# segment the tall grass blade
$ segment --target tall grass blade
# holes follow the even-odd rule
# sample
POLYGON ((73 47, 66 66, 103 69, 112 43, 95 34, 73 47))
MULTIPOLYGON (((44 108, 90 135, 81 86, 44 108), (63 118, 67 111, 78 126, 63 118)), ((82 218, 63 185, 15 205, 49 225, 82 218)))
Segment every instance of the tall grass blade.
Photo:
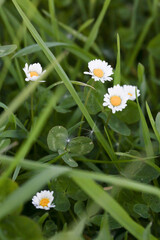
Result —
POLYGON ((121 71, 120 67, 121 69, 120 56, 120 39, 118 33, 117 36, 117 62, 115 71, 114 76, 114 85, 120 84, 121 78, 121 71))
POLYGON ((89 50, 90 46, 91 47, 95 40, 98 34, 101 23, 102 22, 108 7, 110 3, 110 0, 105 0, 104 4, 103 5, 102 9, 98 17, 98 18, 95 23, 91 31, 85 44, 85 50, 89 50))

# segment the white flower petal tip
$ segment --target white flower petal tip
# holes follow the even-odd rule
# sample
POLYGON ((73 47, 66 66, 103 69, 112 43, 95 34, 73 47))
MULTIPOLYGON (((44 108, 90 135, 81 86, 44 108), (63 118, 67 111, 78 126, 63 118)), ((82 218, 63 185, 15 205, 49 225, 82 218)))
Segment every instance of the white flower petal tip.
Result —
MULTIPOLYGON (((26 76, 25 81, 35 81, 40 77, 47 71, 45 69, 42 73, 42 68, 40 64, 41 63, 38 63, 30 64, 29 67, 27 63, 26 63, 24 68, 23 69, 24 73, 25 71, 26 76)), ((43 80, 39 81, 42 82, 46 82, 43 80)))
POLYGON ((113 73, 113 68, 109 65, 108 64, 108 63, 99 59, 97 59, 90 61, 88 64, 89 72, 84 72, 84 74, 86 74, 91 75, 94 80, 97 81, 101 81, 103 83, 106 81, 111 81, 112 79, 112 77, 110 77, 113 73))
POLYGON ((128 100, 130 100, 134 101, 136 98, 136 94, 137 92, 137 97, 141 96, 140 95, 140 91, 136 86, 128 85, 124 85, 123 87, 126 94, 128 98, 128 100))
POLYGON ((52 203, 54 199, 53 195, 53 191, 51 191, 43 190, 45 191, 37 192, 38 193, 34 196, 33 196, 32 200, 32 204, 38 209, 50 210, 48 209, 53 208, 55 207, 55 204, 52 204, 52 203))
POLYGON ((104 99, 103 106, 106 106, 111 109, 113 114, 117 112, 117 111, 121 111, 127 106, 127 102, 128 98, 124 90, 120 85, 117 85, 113 87, 108 89, 108 93, 104 95, 104 99))

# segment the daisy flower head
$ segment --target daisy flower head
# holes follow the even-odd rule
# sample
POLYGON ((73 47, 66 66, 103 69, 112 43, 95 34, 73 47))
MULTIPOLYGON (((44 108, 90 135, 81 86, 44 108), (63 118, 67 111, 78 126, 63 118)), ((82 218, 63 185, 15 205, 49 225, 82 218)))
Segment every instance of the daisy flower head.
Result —
POLYGON ((55 207, 54 203, 53 205, 52 202, 54 199, 53 195, 53 191, 49 191, 45 190, 44 191, 38 192, 37 193, 34 197, 33 195, 32 202, 32 204, 38 209, 50 210, 48 209, 55 207))
POLYGON ((104 95, 104 101, 103 106, 106 106, 112 110, 112 113, 115 113, 117 111, 122 111, 122 109, 124 109, 127 105, 126 103, 128 99, 127 96, 124 91, 123 86, 122 88, 119 84, 113 87, 109 88, 108 89, 108 93, 104 95))
MULTIPOLYGON (((41 67, 40 63, 38 63, 30 64, 29 67, 27 63, 26 63, 24 68, 23 69, 24 73, 25 71, 26 76, 25 81, 36 81, 40 76, 46 72, 46 70, 42 71, 42 67, 41 67)), ((39 81, 42 82, 46 82, 44 81, 39 81)))
POLYGON ((140 95, 140 91, 136 86, 128 85, 124 85, 123 87, 125 92, 128 97, 128 100, 130 100, 134 101, 136 98, 136 94, 137 92, 137 97, 141 96, 140 95))
POLYGON ((103 83, 106 81, 111 81, 112 79, 112 77, 110 77, 113 73, 113 68, 109 65, 108 64, 108 63, 99 59, 97 59, 90 61, 88 64, 89 72, 84 72, 84 74, 88 74, 92 76, 92 78, 96 81, 101 81, 103 83))

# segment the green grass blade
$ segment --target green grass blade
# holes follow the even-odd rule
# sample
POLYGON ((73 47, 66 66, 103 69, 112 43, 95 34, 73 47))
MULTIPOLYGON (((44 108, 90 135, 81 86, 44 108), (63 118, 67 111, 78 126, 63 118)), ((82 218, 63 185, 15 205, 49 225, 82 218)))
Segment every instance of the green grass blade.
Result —
MULTIPOLYGON (((92 179, 98 181, 107 183, 127 189, 140 192, 149 193, 159 197, 160 199, 160 192, 159 188, 145 184, 137 182, 133 180, 127 179, 117 176, 108 175, 100 173, 96 173, 87 171, 74 169, 70 169, 72 171, 68 172, 68 176, 79 177, 86 179, 92 179)), ((25 169, 36 170, 43 170, 46 168, 51 168, 54 174, 54 171, 59 171, 59 169, 68 169, 70 168, 68 167, 58 166, 54 166, 33 161, 29 160, 23 160, 20 164, 21 167, 25 169)), ((2 163, 9 164, 13 162, 14 158, 9 156, 1 155, 0 154, 0 159, 2 163)))
POLYGON ((137 103, 139 112, 142 125, 143 137, 145 146, 145 150, 148 157, 150 156, 154 156, 154 153, 152 143, 150 139, 150 135, 148 127, 144 116, 139 104, 138 97, 137 99, 137 103))
POLYGON ((149 106, 147 102, 146 103, 146 107, 149 119, 152 126, 154 132, 156 136, 159 143, 160 145, 160 137, 159 133, 156 128, 156 125, 151 112, 149 106))
POLYGON ((87 21, 82 24, 79 28, 78 32, 82 32, 83 31, 89 26, 93 23, 94 19, 88 19, 87 21))
POLYGON ((143 236, 143 240, 150 240, 150 236, 152 223, 149 223, 145 230, 144 231, 143 236))
POLYGON ((54 1, 56 0, 49 0, 49 8, 51 19, 51 21, 55 37, 56 41, 59 41, 59 30, 58 25, 56 19, 55 10, 55 6, 54 1))
POLYGON ((120 67, 121 69, 120 58, 120 39, 118 33, 117 36, 117 62, 115 71, 114 76, 114 85, 120 84, 121 76, 121 71, 120 67))
POLYGON ((103 239, 111 240, 111 237, 109 229, 108 218, 107 214, 105 213, 102 219, 100 230, 99 234, 97 238, 94 239, 97 240, 105 240, 103 239))
POLYGON ((110 0, 105 0, 105 2, 104 3, 101 11, 92 29, 85 44, 85 50, 89 50, 90 46, 91 47, 95 40, 98 34, 98 33, 101 23, 102 22, 108 7, 110 3, 110 0))

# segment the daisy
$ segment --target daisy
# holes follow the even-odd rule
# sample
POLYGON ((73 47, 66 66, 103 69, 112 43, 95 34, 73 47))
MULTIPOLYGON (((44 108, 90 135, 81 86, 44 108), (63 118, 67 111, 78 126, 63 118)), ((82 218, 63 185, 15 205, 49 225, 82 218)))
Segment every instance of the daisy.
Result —
MULTIPOLYGON (((45 73, 46 70, 45 69, 42 73, 42 68, 40 64, 41 63, 38 63, 30 64, 29 67, 27 63, 26 63, 24 68, 23 69, 24 73, 25 71, 26 76, 25 81, 36 81, 41 75, 45 73)), ((39 81, 42 82, 46 82, 44 81, 39 81)))
POLYGON ((92 76, 92 78, 96 81, 101 81, 103 83, 106 81, 111 81, 112 79, 113 78, 109 76, 113 74, 113 69, 110 65, 109 66, 107 62, 97 59, 95 60, 93 60, 88 63, 88 67, 90 71, 88 72, 84 72, 84 74, 88 74, 92 76))
POLYGON ((53 195, 53 191, 49 191, 45 190, 44 191, 38 192, 37 193, 34 197, 33 195, 32 202, 32 203, 37 209, 41 209, 50 210, 48 209, 52 208, 56 206, 53 204, 51 204, 54 199, 53 195))
POLYGON ((122 109, 123 109, 127 106, 126 101, 127 103, 128 98, 123 88, 123 86, 122 88, 119 84, 115 86, 114 87, 108 88, 108 94, 105 94, 104 97, 104 101, 103 106, 108 106, 112 111, 112 113, 115 113, 117 111, 122 111, 122 109))
POLYGON ((140 91, 139 88, 138 90, 136 86, 128 85, 124 85, 123 87, 126 94, 127 94, 128 98, 128 100, 130 100, 134 101, 136 98, 136 91, 137 93, 137 97, 141 96, 140 95, 140 91))

